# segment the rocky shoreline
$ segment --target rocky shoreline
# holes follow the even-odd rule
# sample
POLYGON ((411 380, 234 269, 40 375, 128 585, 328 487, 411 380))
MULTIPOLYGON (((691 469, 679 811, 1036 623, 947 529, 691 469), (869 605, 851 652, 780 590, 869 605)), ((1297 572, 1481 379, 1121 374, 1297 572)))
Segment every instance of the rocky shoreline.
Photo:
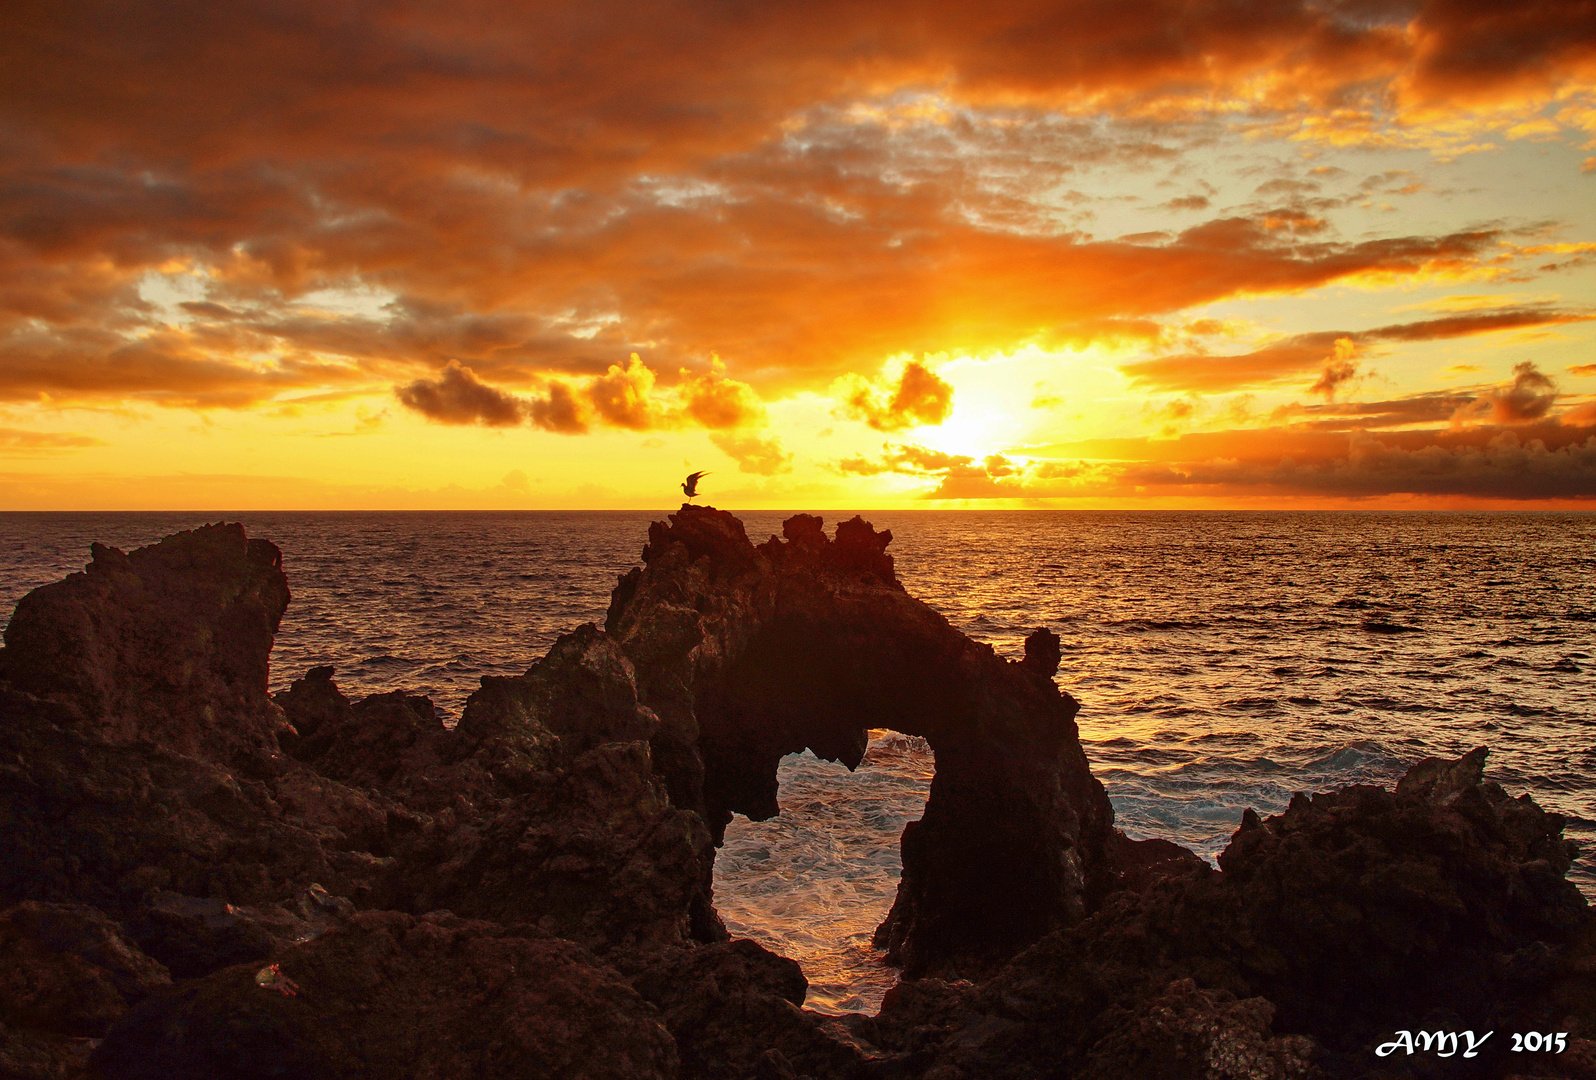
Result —
POLYGON ((87 570, 25 596, 6 629, 0 668, 0 1078, 207 1077, 896 1078, 1596 1076, 1596 921, 1565 875, 1574 855, 1560 819, 1482 779, 1486 751, 1415 765, 1393 792, 1363 785, 1295 800, 1281 816, 1246 815, 1216 869, 1166 840, 1127 841, 1079 745, 1074 700, 1054 686, 1059 641, 1044 629, 1012 660, 966 638, 897 581, 886 534, 855 517, 827 536, 818 518, 800 514, 757 547, 730 513, 690 505, 650 529, 643 564, 617 583, 604 627, 578 627, 520 677, 485 679, 451 730, 425 699, 398 692, 349 701, 323 667, 268 695, 269 649, 290 595, 277 548, 234 525, 207 526, 127 554, 95 544, 87 570), (802 1010, 806 984, 796 963, 727 935, 713 907, 714 850, 734 812, 761 820, 777 813, 776 765, 800 749, 856 767, 872 727, 926 737, 938 764, 924 816, 903 832, 903 883, 876 940, 905 974, 876 1017, 829 1017, 802 1010), (1496 1033, 1472 1057, 1374 1052, 1402 1031, 1496 1033), (1513 1053, 1510 1032, 1564 1032, 1562 1053, 1513 1053))

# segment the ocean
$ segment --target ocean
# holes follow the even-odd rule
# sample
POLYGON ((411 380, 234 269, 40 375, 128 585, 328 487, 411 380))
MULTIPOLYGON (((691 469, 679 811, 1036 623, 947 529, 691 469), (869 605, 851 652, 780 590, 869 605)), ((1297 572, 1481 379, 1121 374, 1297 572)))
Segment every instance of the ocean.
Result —
MULTIPOLYGON (((864 511, 865 518, 894 532, 891 548, 903 584, 970 636, 1016 658, 1030 629, 1048 625, 1064 642, 1058 684, 1079 699, 1081 740, 1128 836, 1164 836, 1211 858, 1223 849, 1246 808, 1279 813, 1294 794, 1365 782, 1390 786, 1415 760, 1490 746, 1487 777, 1569 819, 1567 836, 1596 849, 1596 513, 864 511)), ((93 540, 129 549, 211 520, 237 521, 280 547, 293 596, 273 653, 274 690, 316 665, 331 664, 350 697, 400 688, 429 695, 452 723, 481 676, 521 673, 566 629, 602 620, 616 577, 635 564, 657 512, 0 513, 0 599, 9 607, 28 590, 82 568, 93 540)), ((715 901, 729 929, 800 961, 811 982, 808 1006, 826 1012, 873 1012, 895 977, 868 943, 896 893, 899 833, 921 811, 934 764, 923 741, 878 731, 858 772, 801 753, 782 762, 779 817, 764 823, 734 821, 716 863, 715 901)), ((786 513, 740 513, 755 543, 778 531, 786 513)), ((1587 896, 1596 897, 1595 855, 1576 862, 1572 876, 1587 896)))

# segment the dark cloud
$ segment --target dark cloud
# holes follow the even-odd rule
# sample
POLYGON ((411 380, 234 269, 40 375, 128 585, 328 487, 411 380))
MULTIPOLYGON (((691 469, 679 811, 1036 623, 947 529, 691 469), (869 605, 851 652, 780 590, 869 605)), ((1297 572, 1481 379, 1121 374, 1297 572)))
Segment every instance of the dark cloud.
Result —
POLYGON ((1538 440, 1523 441, 1514 431, 1504 431, 1482 445, 1445 445, 1441 440, 1419 447, 1394 445, 1388 437, 1357 433, 1345 437, 1343 454, 1311 461, 1283 457, 1271 462, 1194 461, 1176 466, 1142 465, 1126 467, 1117 477, 1119 484, 1143 487, 1162 494, 1243 495, 1322 495, 1359 498, 1389 495, 1449 496, 1520 501, 1555 499, 1596 499, 1596 435, 1553 449, 1538 440))
POLYGON ((1319 369, 1319 378, 1311 388, 1314 393, 1332 394, 1357 374, 1356 360, 1370 346, 1381 342, 1434 340, 1510 329, 1565 324, 1593 319, 1591 312, 1548 307, 1504 309, 1435 318, 1359 331, 1332 331, 1301 334, 1244 354, 1222 355, 1184 353, 1131 362, 1119 369, 1138 384, 1157 390, 1216 392, 1297 380, 1319 369))
POLYGON ((764 423, 764 405, 748 385, 726 377, 718 360, 704 376, 683 371, 677 387, 658 390, 656 374, 634 352, 624 364, 611 364, 605 373, 576 385, 561 379, 546 380, 540 392, 522 396, 487 383, 470 367, 451 359, 437 378, 424 378, 393 388, 401 403, 435 421, 453 424, 478 423, 490 426, 515 426, 524 420, 540 429, 565 434, 585 434, 593 424, 636 431, 692 426, 723 430, 764 423))
POLYGON ((394 390, 401 403, 432 420, 447 424, 479 424, 498 427, 519 425, 526 416, 526 406, 519 398, 482 382, 469 367, 451 360, 437 379, 420 379, 394 390))
POLYGON ((1543 87, 1554 72, 1589 64, 1596 41, 1596 8, 1587 3, 1535 3, 1503 6, 1456 0, 1426 3, 1419 8, 1410 36, 1417 68, 1404 88, 1427 101, 1462 98, 1487 101, 1495 94, 1543 87))
POLYGON ((1381 173, 1368 176, 1358 185, 1359 190, 1366 194, 1371 194, 1376 192, 1393 193, 1410 182, 1408 178, 1413 175, 1409 170, 1387 170, 1381 173))
POLYGON ((1570 412, 1561 421, 1543 420, 1516 427, 1489 425, 1402 430, 1337 432, 1313 427, 1269 428, 1183 434, 1179 439, 1101 439, 1059 444, 1030 451, 1040 456, 1088 463, 1071 490, 1054 494, 1125 495, 1143 488, 1149 494, 1212 497, 1252 496, 1369 498, 1378 496, 1413 495, 1520 501, 1596 498, 1596 417, 1570 412))
POLYGON ((1489 390, 1473 402, 1454 413, 1454 420, 1465 421, 1487 418, 1496 424, 1520 424, 1539 419, 1549 414, 1558 397, 1557 388, 1551 379, 1537 369, 1533 362, 1523 362, 1515 365, 1513 382, 1506 386, 1489 390))
MULTIPOLYGON (((1560 416, 1511 427, 1490 424, 1381 431, 1336 431, 1310 425, 1190 433, 1173 438, 1095 439, 974 458, 886 444, 879 458, 856 458, 837 463, 838 471, 859 475, 895 473, 927 479, 925 499, 1022 500, 1175 496, 1194 498, 1367 498, 1413 496, 1517 502, 1596 499, 1596 405, 1586 405, 1560 416)), ((1447 402, 1437 395, 1409 417, 1444 418, 1447 402)), ((1388 418, 1410 402, 1382 403, 1388 418)), ((1307 409, 1355 411, 1361 406, 1329 405, 1307 409)))
POLYGON ((1270 417, 1277 422, 1290 422, 1294 428, 1327 431, 1344 431, 1356 429, 1375 429, 1447 422, 1462 408, 1477 400, 1474 394, 1446 391, 1413 395, 1391 400, 1310 405, 1294 404, 1277 409, 1270 417))
POLYGON ((1347 337, 1335 331, 1300 335, 1243 354, 1215 355, 1203 353, 1184 353, 1131 362, 1120 367, 1120 371, 1137 384, 1156 390, 1214 393, 1298 378, 1323 364, 1334 353, 1336 341, 1347 337))
POLYGON ((542 429, 563 434, 582 434, 587 432, 588 426, 582 407, 571 387, 562 382, 552 381, 542 396, 532 396, 526 403, 526 413, 532 425, 542 429))
POLYGON ((1473 429, 1469 432, 1387 432, 1383 434, 1280 431, 1221 432, 1172 440, 1098 440, 1049 448, 1049 453, 1080 453, 1074 459, 1032 459, 1025 464, 997 454, 978 464, 970 458, 951 459, 934 471, 923 471, 888 454, 877 460, 843 463, 843 471, 866 475, 898 471, 935 480, 922 499, 1014 499, 1141 498, 1164 495, 1185 498, 1320 498, 1359 499, 1422 496, 1527 503, 1541 499, 1596 499, 1596 415, 1583 424, 1532 429, 1473 429))
POLYGON ((918 361, 906 363, 895 386, 883 387, 857 376, 851 376, 839 381, 836 393, 840 401, 837 411, 838 415, 858 420, 879 431, 892 432, 916 426, 941 424, 952 411, 953 387, 918 361))
POLYGON ((1320 182, 1281 178, 1277 178, 1263 183, 1254 190, 1255 195, 1274 197, 1289 196, 1302 196, 1318 192, 1321 188, 1320 182))
POLYGON ((309 386, 344 385, 360 380, 361 372, 350 367, 292 354, 262 364, 224 358, 253 350, 253 342, 239 335, 164 328, 131 339, 113 331, 84 326, 60 333, 20 326, 0 335, 0 400, 72 402, 100 399, 129 400, 184 407, 246 407, 288 390, 309 386))
POLYGON ((140 156, 234 161, 257 141, 273 140, 306 154, 358 139, 395 157, 442 146, 477 164, 522 162, 529 171, 558 174, 586 139, 591 157, 638 167, 723 147, 816 100, 849 99, 865 90, 944 84, 964 100, 1049 101, 1093 93, 1112 103, 1163 98, 1175 106, 1249 86, 1265 105, 1344 104, 1374 92, 1426 101, 1463 95, 1487 99, 1549 82, 1590 62, 1596 31, 1589 5, 1570 0, 1504 7, 1456 2, 1349 5, 1286 0, 1248 0, 1222 8, 1165 0, 1116 5, 1015 2, 933 8, 890 0, 754 7, 609 0, 584 5, 475 2, 468 11, 258 0, 223 5, 91 2, 67 6, 22 0, 10 8, 0 84, 25 120, 77 151, 119 138, 140 156))
MULTIPOLYGON (((1290 425, 1186 433, 1174 439, 1134 437, 1079 440, 1030 448, 1026 454, 1042 459, 1083 459, 1120 462, 1180 463, 1210 461, 1236 461, 1260 465, 1288 459, 1307 461, 1333 459, 1344 455, 1352 431, 1327 429, 1309 425, 1290 425)), ((1415 452, 1436 445, 1448 449, 1481 448, 1499 436, 1510 434, 1526 444, 1537 442, 1554 450, 1579 444, 1595 433, 1588 425, 1547 419, 1512 429, 1487 424, 1387 430, 1372 433, 1384 444, 1415 452)))
POLYGON ((1348 338, 1340 338, 1336 343, 1336 348, 1325 364, 1318 378, 1309 389, 1310 393, 1333 399, 1340 390, 1356 381, 1359 374, 1359 363, 1355 358, 1357 345, 1348 338))
MULTIPOLYGON (((1344 245, 1316 240, 1264 216, 1211 221, 1158 243, 1092 242, 1075 233, 1019 230, 949 212, 971 199, 958 174, 907 186, 859 164, 886 164, 871 145, 774 145, 718 168, 701 204, 632 184, 607 192, 532 199, 507 185, 468 182, 460 172, 403 186, 374 167, 338 173, 326 183, 349 185, 336 228, 318 220, 312 190, 292 214, 225 190, 193 200, 233 207, 232 222, 171 231, 118 218, 91 230, 65 214, 57 231, 87 230, 43 249, 0 238, 0 360, 12 355, 6 325, 62 340, 84 334, 149 337, 177 333, 138 290, 148 270, 186 259, 210 297, 186 302, 184 334, 242 370, 257 370, 259 356, 300 355, 374 383, 409 380, 457 358, 487 380, 527 384, 552 374, 608 377, 611 358, 646 348, 657 368, 695 364, 712 351, 732 358, 739 379, 766 392, 824 386, 842 373, 874 369, 887 355, 1070 346, 1158 337, 1157 317, 1240 293, 1299 290, 1367 271, 1395 273, 1469 265, 1495 249, 1495 232, 1391 238, 1344 245), (299 302, 319 289, 378 288, 394 296, 379 315, 318 312, 299 302)), ((55 379, 91 393, 98 375, 67 349, 55 379)), ((602 399, 620 424, 648 424, 618 382, 602 399)), ((996 190, 991 207, 1014 198, 996 190)), ((319 387, 308 377, 286 387, 319 387)))

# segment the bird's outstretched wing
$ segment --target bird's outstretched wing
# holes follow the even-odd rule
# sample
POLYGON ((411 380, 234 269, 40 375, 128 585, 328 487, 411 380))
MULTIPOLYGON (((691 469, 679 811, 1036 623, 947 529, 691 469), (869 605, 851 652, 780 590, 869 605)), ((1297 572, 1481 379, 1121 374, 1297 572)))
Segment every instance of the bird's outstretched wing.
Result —
POLYGON ((696 495, 696 490, 698 482, 703 476, 708 475, 708 470, 704 471, 697 471, 689 474, 682 486, 685 493, 690 497, 696 495))

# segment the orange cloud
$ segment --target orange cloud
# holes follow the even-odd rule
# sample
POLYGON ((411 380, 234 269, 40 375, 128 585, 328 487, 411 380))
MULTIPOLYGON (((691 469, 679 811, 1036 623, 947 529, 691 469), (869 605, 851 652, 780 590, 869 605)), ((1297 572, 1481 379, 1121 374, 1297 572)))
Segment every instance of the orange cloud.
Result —
POLYGON ((654 373, 633 353, 625 365, 611 365, 605 374, 592 380, 587 386, 587 397, 599 417, 613 426, 635 430, 646 430, 658 425, 662 417, 660 409, 653 399, 654 373))
MULTIPOLYGON (((624 364, 611 364, 605 373, 576 386, 559 379, 548 380, 541 392, 524 397, 485 382, 472 368, 451 359, 436 378, 422 378, 393 389, 400 403, 435 422, 505 427, 528 422, 534 427, 563 434, 585 434, 593 423, 635 431, 691 426, 722 430, 764 423, 766 416, 763 403, 747 384, 727 378, 718 360, 701 377, 684 370, 678 386, 658 391, 654 372, 634 352, 624 364)), ((738 459, 776 460, 767 446, 761 455, 755 453, 756 438, 728 443, 746 448, 738 459)))
POLYGON ((905 364, 895 386, 884 387, 852 374, 843 377, 833 387, 833 395, 841 400, 836 412, 839 416, 859 420, 878 431, 893 432, 916 426, 941 424, 952 411, 953 387, 919 362, 912 361, 905 364))
MULTIPOLYGON (((486 386, 545 386, 527 415, 547 429, 578 432, 588 422, 638 430, 674 421, 649 406, 659 389, 615 357, 640 352, 664 372, 719 351, 738 380, 709 380, 678 403, 693 424, 724 431, 755 423, 757 399, 876 369, 884 356, 1157 339, 1160 318, 1231 296, 1297 291, 1362 275, 1468 270, 1495 256, 1495 229, 1336 241, 1312 181, 1263 182, 1249 206, 1154 243, 1093 239, 1055 203, 1091 201, 1065 183, 1081 163, 1166 164, 1237 114, 1264 123, 1325 111, 1410 117, 1451 100, 1500 105, 1559 92, 1596 63, 1589 4, 1566 0, 1499 10, 1444 3, 1377 8, 1256 0, 1221 11, 1176 0, 1100 5, 1022 2, 906 9, 894 0, 753 7, 602 0, 596 6, 483 0, 470 8, 315 5, 307 0, 196 5, 21 0, 8 8, 0 65, 0 399, 133 399, 196 407, 249 405, 282 394, 364 386, 433 386, 439 415, 502 416, 453 399, 439 372, 455 360, 486 386), (319 294, 366 289, 384 298, 357 313, 315 309, 319 294), (160 302, 148 285, 159 276, 183 276, 194 294, 160 302)), ((1317 342, 1234 363, 1233 384, 1322 372, 1317 342)), ((926 379, 909 401, 868 399, 859 416, 883 430, 938 414, 940 390, 926 379)), ((1168 210, 1207 211, 1213 192, 1171 199, 1168 210)), ((1381 173, 1371 190, 1412 190, 1414 178, 1381 173)))
POLYGON ((565 434, 582 434, 588 430, 588 423, 585 417, 585 411, 571 387, 561 381, 551 381, 543 396, 530 399, 526 405, 527 414, 533 426, 550 431, 565 434))
POLYGON ((1356 358, 1358 345, 1349 338, 1343 337, 1336 340, 1333 351, 1316 382, 1309 388, 1309 392, 1333 399, 1338 391, 1356 379, 1359 369, 1359 364, 1356 358))
POLYGON ((89 436, 71 433, 45 432, 5 427, 0 427, 0 454, 13 455, 30 455, 65 449, 77 449, 86 447, 107 445, 103 440, 89 436))
POLYGON ((975 459, 962 455, 952 455, 911 444, 898 445, 884 444, 882 458, 874 460, 863 457, 843 459, 836 464, 836 469, 845 474, 868 476, 886 473, 902 473, 910 475, 924 475, 971 466, 975 459))
POLYGON ((740 471, 768 476, 792 471, 792 455, 784 450, 776 438, 730 432, 715 432, 710 435, 710 442, 738 463, 740 471))
POLYGON ((695 376, 683 371, 683 383, 678 392, 683 398, 683 410, 687 417, 706 428, 715 429, 736 428, 763 421, 765 413, 763 404, 749 385, 726 377, 724 364, 716 356, 707 375, 695 376))

